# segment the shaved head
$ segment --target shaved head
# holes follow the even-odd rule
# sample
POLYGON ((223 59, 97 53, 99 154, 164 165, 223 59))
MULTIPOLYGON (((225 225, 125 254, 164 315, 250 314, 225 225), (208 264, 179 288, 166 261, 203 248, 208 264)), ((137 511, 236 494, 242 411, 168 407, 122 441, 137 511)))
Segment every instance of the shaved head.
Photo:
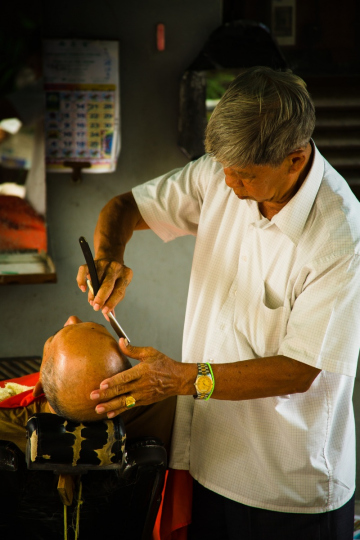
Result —
POLYGON ((57 414, 75 421, 97 421, 106 417, 106 412, 102 415, 95 412, 96 401, 90 399, 90 393, 97 388, 104 379, 110 377, 131 367, 129 360, 121 352, 117 342, 102 325, 90 322, 82 322, 77 317, 71 316, 65 326, 53 336, 49 338, 45 344, 43 358, 40 373, 40 379, 43 390, 51 408, 57 414))

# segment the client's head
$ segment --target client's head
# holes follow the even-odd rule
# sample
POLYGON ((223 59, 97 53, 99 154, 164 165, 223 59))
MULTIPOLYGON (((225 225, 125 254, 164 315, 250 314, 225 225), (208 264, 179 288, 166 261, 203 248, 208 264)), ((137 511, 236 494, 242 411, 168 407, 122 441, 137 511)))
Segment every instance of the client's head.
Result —
POLYGON ((40 380, 35 390, 37 394, 43 389, 52 412, 75 421, 96 421, 106 418, 106 413, 100 415, 95 412, 96 401, 90 399, 90 393, 99 387, 101 381, 131 367, 129 360, 121 352, 117 342, 102 325, 91 322, 83 322, 75 316, 71 316, 62 328, 47 340, 44 347, 43 358, 40 373, 40 380))

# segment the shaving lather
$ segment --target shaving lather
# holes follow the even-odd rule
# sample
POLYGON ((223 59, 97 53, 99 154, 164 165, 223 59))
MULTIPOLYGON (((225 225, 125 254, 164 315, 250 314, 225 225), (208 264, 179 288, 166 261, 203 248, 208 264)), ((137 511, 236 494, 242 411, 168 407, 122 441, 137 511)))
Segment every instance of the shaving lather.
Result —
MULTIPOLYGON (((87 242, 84 237, 80 237, 79 242, 85 258, 85 260, 89 270, 91 281, 87 280, 88 286, 92 291, 95 297, 100 287, 100 285, 96 269, 94 260, 89 246, 87 242)), ((130 344, 130 340, 124 331, 112 312, 109 312, 108 315, 112 327, 118 336, 121 337, 126 338, 130 344)))

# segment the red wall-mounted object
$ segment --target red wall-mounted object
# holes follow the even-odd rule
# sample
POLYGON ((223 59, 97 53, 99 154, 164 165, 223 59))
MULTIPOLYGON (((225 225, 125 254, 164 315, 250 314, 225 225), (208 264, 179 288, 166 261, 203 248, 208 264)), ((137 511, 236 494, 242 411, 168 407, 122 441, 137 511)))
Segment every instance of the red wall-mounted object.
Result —
POLYGON ((164 51, 165 49, 165 25, 162 23, 158 23, 156 29, 156 36, 157 50, 160 51, 164 51))

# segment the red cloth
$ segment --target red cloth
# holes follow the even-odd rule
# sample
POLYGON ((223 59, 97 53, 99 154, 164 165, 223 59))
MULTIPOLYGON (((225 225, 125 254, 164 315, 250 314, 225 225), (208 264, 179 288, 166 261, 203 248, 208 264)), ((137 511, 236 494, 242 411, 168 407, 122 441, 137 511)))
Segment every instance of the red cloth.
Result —
POLYGON ((43 217, 38 214, 27 201, 17 196, 5 195, 0 195, 0 250, 5 251, 15 251, 25 249, 34 249, 39 252, 43 251, 47 252, 47 240, 46 225, 43 217))
MULTIPOLYGON (((0 402, 0 408, 9 408, 24 407, 32 403, 37 399, 45 394, 41 394, 41 396, 35 397, 32 395, 33 389, 31 389, 6 399, 0 402)), ((30 386, 35 386, 39 379, 39 372, 24 376, 18 378, 0 381, 0 387, 4 387, 7 382, 14 382, 21 385, 30 386)))
POLYGON ((169 469, 166 476, 161 505, 158 514, 153 532, 153 540, 187 540, 187 527, 191 522, 192 496, 193 480, 188 471, 169 469))

